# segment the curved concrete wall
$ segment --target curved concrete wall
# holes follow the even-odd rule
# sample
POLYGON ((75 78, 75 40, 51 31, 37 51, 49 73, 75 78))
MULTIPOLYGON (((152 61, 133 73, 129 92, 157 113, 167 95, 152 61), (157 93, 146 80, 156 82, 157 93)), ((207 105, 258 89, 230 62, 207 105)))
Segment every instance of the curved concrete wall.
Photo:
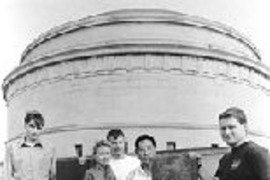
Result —
MULTIPOLYGON (((74 26, 70 25, 70 29, 60 35, 67 26, 54 31, 57 35, 38 40, 28 47, 20 66, 9 75, 4 82, 4 96, 8 103, 9 137, 14 137, 22 131, 23 124, 22 120, 26 111, 30 109, 37 109, 44 113, 46 120, 46 137, 55 143, 60 152, 59 156, 69 156, 74 155, 74 144, 81 141, 88 152, 95 140, 104 136, 110 127, 122 127, 127 134, 131 151, 135 137, 143 132, 150 132, 158 139, 159 149, 164 149, 167 141, 175 141, 178 148, 208 146, 213 143, 221 143, 217 129, 217 115, 226 108, 230 106, 239 106, 246 110, 250 119, 250 124, 255 130, 261 128, 261 124, 269 119, 270 113, 267 108, 270 104, 270 93, 269 69, 260 63, 256 51, 249 46, 244 39, 235 39, 225 33, 209 30, 210 23, 204 24, 203 28, 199 26, 187 26, 184 21, 191 22, 192 18, 178 14, 160 11, 135 11, 122 13, 121 11, 105 14, 73 23, 82 26, 79 22, 84 22, 85 27, 71 30, 74 26), (115 14, 119 14, 123 17, 133 17, 125 21, 113 18, 115 14), (105 18, 110 19, 110 23, 105 23, 99 19, 105 18), (211 48, 218 45, 219 49, 211 48)), ((264 136, 253 136, 262 141, 268 139, 264 136)))

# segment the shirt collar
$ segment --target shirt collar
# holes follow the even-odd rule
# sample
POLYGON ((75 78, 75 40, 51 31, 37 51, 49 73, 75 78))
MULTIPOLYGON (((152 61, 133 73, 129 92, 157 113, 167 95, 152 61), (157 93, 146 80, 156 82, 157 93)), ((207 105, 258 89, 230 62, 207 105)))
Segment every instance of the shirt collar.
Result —
POLYGON ((36 143, 32 146, 29 145, 25 143, 23 143, 22 142, 21 147, 37 147, 42 148, 43 147, 41 143, 36 143))
POLYGON ((98 169, 106 169, 110 166, 106 164, 105 165, 100 163, 96 160, 94 160, 95 167, 98 169))
POLYGON ((150 168, 150 164, 148 163, 141 163, 141 168, 144 170, 149 170, 150 168))
POLYGON ((139 169, 141 172, 142 173, 147 176, 151 176, 150 168, 150 164, 144 163, 142 163, 139 169))
POLYGON ((30 145, 26 142, 26 138, 25 137, 22 141, 20 146, 21 148, 26 147, 35 147, 42 148, 43 146, 41 142, 39 141, 33 144, 34 145, 30 145))
POLYGON ((238 146, 233 148, 232 149, 232 153, 236 153, 241 149, 245 147, 248 143, 248 141, 246 141, 244 142, 238 146))

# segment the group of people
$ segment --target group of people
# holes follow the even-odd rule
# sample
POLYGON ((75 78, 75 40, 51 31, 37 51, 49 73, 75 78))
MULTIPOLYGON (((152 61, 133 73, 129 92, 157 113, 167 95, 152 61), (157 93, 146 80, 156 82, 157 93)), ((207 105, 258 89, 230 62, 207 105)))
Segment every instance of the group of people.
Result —
MULTIPOLYGON (((209 175, 206 168, 198 160, 198 178, 204 180, 270 180, 270 155, 268 150, 248 139, 247 134, 247 119, 244 111, 235 107, 224 110, 219 116, 219 128, 221 137, 228 145, 232 149, 219 160, 219 165, 214 175, 209 175)), ((152 180, 151 163, 156 157, 156 141, 153 136, 146 134, 139 135, 135 142, 135 150, 136 156, 132 156, 125 153, 125 144, 126 140, 125 135, 121 129, 112 129, 108 132, 106 140, 100 140, 94 145, 93 150, 94 164, 87 169, 84 175, 84 180, 152 180)), ((5 165, 6 167, 7 180, 56 180, 56 166, 55 149, 49 144, 42 141, 39 137, 41 131, 44 126, 44 119, 41 113, 36 111, 26 112, 25 121, 25 128, 26 132, 24 138, 7 146, 6 159, 5 165)), ((196 154, 196 158, 200 158, 200 154, 196 154)))
POLYGON ((137 138, 135 144, 135 149, 137 157, 125 154, 125 135, 121 129, 113 129, 108 132, 107 140, 101 140, 97 142, 93 148, 93 154, 95 162, 95 165, 93 165, 85 172, 84 180, 151 180, 150 161, 155 157, 156 153, 156 142, 153 136, 145 134, 142 135, 137 138))

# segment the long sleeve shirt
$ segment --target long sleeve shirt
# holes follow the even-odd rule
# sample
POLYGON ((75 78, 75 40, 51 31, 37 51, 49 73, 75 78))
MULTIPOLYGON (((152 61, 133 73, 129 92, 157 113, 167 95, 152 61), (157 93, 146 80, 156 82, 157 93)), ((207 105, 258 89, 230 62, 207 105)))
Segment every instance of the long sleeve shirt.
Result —
POLYGON ((98 163, 95 163, 95 165, 89 168, 85 173, 84 180, 116 180, 115 176, 110 166, 108 165, 102 165, 98 163))
POLYGON ((54 180, 56 177, 56 167, 55 150, 49 143, 43 142, 39 142, 31 146, 29 146, 24 140, 20 140, 8 145, 7 144, 6 153, 5 168, 7 180, 54 180))
POLYGON ((268 151, 264 148, 258 145, 251 141, 246 142, 238 147, 232 149, 231 153, 225 154, 221 160, 220 159, 219 167, 215 175, 217 177, 221 180, 237 180, 241 179, 246 180, 270 180, 270 155, 268 151))

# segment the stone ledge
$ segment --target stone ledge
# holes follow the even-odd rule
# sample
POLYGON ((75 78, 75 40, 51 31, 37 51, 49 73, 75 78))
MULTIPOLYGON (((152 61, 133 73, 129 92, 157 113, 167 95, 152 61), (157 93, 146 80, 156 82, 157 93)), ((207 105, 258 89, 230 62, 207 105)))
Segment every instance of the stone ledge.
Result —
POLYGON ((249 86, 253 88, 260 89, 270 95, 270 81, 268 79, 251 68, 232 63, 227 61, 223 61, 198 57, 187 56, 145 55, 127 55, 125 56, 114 56, 100 57, 80 59, 58 63, 57 63, 34 70, 22 76, 10 85, 6 87, 5 92, 6 100, 10 101, 10 100, 26 91, 46 84, 50 84, 62 81, 75 79, 99 77, 100 76, 123 75, 130 73, 134 73, 138 72, 143 73, 169 73, 181 75, 187 75, 196 76, 204 78, 220 78, 224 80, 249 86))

